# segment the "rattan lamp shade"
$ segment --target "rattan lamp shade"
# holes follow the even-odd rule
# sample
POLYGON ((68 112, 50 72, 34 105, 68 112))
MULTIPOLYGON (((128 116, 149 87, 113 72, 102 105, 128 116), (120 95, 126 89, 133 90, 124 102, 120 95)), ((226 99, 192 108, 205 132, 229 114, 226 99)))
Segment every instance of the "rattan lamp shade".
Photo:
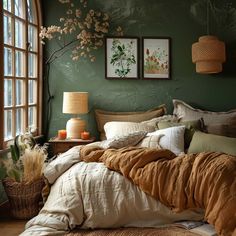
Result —
MULTIPOLYGON (((64 92, 63 97, 63 113, 76 114, 83 114, 88 113, 88 93, 86 92, 64 92)), ((72 118, 67 122, 66 127, 67 134, 67 138, 74 139, 79 139, 82 131, 83 132, 85 130, 86 126, 86 122, 78 117, 76 118, 72 118)))
POLYGON ((225 46, 224 42, 220 41, 217 37, 208 35, 207 36, 203 36, 199 38, 199 41, 193 44, 192 47, 192 59, 193 63, 196 63, 196 72, 199 73, 205 74, 218 73, 222 71, 222 63, 225 62, 226 58, 225 51, 225 46))
POLYGON ((63 113, 76 114, 83 114, 88 113, 88 92, 64 92, 63 97, 63 113))

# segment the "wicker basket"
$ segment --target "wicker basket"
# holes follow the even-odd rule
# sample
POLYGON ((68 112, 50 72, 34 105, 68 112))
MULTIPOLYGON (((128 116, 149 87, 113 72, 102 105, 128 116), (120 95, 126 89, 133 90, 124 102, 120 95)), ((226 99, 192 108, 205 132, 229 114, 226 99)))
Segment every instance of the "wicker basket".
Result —
POLYGON ((44 185, 44 183, 43 178, 40 179, 31 183, 17 182, 11 179, 7 178, 3 180, 2 181, 3 185, 9 201, 11 210, 12 216, 17 219, 29 219, 33 217, 38 214, 39 210, 39 203, 41 199, 41 192, 44 185))
POLYGON ((207 36, 202 36, 200 37, 198 42, 194 43, 192 46, 192 61, 197 64, 196 65, 196 72, 199 73, 205 74, 218 73, 222 71, 222 63, 225 62, 226 58, 225 50, 225 46, 224 42, 220 41, 217 37, 209 35, 205 35, 207 36))

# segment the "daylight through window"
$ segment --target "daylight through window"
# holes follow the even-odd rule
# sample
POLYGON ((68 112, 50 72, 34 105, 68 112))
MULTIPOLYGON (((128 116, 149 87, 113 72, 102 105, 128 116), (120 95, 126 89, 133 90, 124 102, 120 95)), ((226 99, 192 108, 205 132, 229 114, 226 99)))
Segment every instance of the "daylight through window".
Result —
POLYGON ((40 12, 39 3, 35 0, 3 0, 2 12, 3 22, 3 28, 1 29, 3 32, 3 46, 1 47, 3 58, 3 70, 1 78, 3 81, 2 85, 4 89, 3 95, 3 116, 4 118, 2 122, 3 129, 2 140, 5 143, 12 139, 17 135, 26 131, 27 128, 35 130, 35 134, 40 134, 41 130, 40 109, 41 98, 40 59, 40 47, 38 34, 40 22, 40 12))

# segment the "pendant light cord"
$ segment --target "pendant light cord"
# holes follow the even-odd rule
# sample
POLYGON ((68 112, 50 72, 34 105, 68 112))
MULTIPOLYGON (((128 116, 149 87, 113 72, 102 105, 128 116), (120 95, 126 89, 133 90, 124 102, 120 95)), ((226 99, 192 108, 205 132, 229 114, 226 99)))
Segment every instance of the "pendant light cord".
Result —
POLYGON ((207 35, 210 35, 210 31, 209 27, 210 29, 209 24, 210 26, 209 20, 210 22, 209 15, 209 10, 210 4, 210 0, 207 0, 207 35))

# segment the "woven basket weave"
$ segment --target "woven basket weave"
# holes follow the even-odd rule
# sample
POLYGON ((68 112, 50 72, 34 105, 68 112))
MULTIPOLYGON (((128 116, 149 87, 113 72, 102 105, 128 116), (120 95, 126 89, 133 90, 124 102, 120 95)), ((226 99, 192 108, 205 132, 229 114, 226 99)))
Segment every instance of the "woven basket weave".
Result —
POLYGON ((206 36, 202 36, 199 38, 199 42, 194 43, 192 46, 192 59, 193 63, 196 63, 196 72, 199 73, 207 74, 214 73, 218 73, 222 71, 222 63, 225 62, 226 58, 225 51, 225 46, 224 42, 220 41, 217 37, 208 35, 206 36))
POLYGON ((3 185, 8 198, 10 204, 11 212, 12 216, 17 219, 29 219, 38 214, 39 210, 39 202, 41 198, 41 192, 44 185, 44 182, 42 178, 38 180, 31 183, 17 182, 11 179, 7 178, 3 180, 2 181, 3 185))

